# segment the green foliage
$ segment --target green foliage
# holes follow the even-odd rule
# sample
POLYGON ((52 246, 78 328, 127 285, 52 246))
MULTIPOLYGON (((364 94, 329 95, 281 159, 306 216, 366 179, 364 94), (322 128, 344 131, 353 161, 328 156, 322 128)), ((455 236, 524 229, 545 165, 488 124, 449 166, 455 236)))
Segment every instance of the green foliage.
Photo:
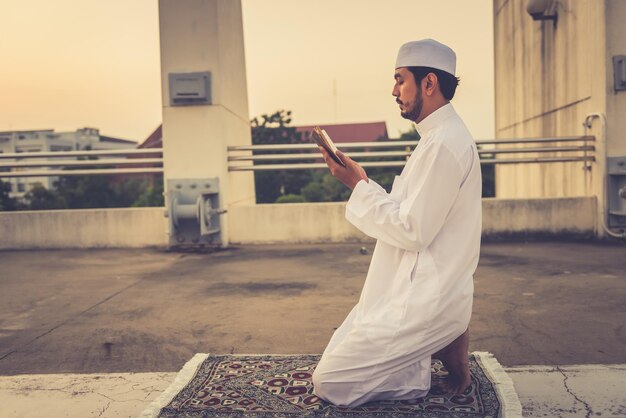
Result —
MULTIPOLYGON (((158 207, 164 205, 163 194, 163 182, 161 178, 156 181, 154 185, 149 179, 130 179, 120 182, 115 182, 106 176, 63 176, 56 182, 54 190, 49 190, 38 184, 24 195, 24 202, 20 204, 13 199, 8 200, 12 206, 4 206, 4 197, 0 193, 0 210, 41 210, 97 208, 136 207, 158 207)), ((0 188, 5 187, 4 183, 0 188)))
MULTIPOLYGON (((487 165, 481 165, 482 179, 482 197, 495 197, 495 165, 491 164, 487 165)), ((494 158, 494 154, 484 154, 480 157, 488 159, 494 158)), ((478 146, 479 151, 480 150, 481 146, 478 146)))
POLYGON ((154 185, 151 184, 145 185, 141 188, 141 191, 132 205, 134 207, 157 207, 164 206, 164 200, 163 193, 164 189, 163 182, 163 178, 160 176, 154 185))
POLYGON ((302 195, 294 194, 288 194, 278 197, 278 198, 275 203, 302 203, 306 201, 304 197, 302 195))
MULTIPOLYGON (((290 194, 300 194, 300 190, 311 181, 312 170, 280 170, 267 172, 261 171, 255 172, 255 190, 257 203, 274 203, 280 196, 290 194)), ((270 115, 265 114, 253 119, 251 123, 252 141, 254 145, 273 144, 293 144, 302 142, 301 136, 294 127, 288 126, 291 122, 291 111, 279 110, 270 115)), ((287 154, 302 151, 290 151, 274 151, 273 154, 287 154)), ((281 163, 277 160, 263 161, 263 164, 281 163)), ((255 151, 255 155, 263 154, 264 152, 255 151)), ((298 163, 304 161, 291 161, 288 163, 298 163)))
POLYGON ((0 211, 13 211, 19 209, 19 205, 17 201, 9 196, 11 189, 11 184, 7 182, 0 181, 0 211))
POLYGON ((163 206, 163 182, 160 178, 154 186, 148 179, 131 178, 121 182, 115 182, 106 176, 63 176, 55 185, 55 193, 59 195, 62 200, 66 202, 68 208, 76 209, 81 208, 103 208, 130 207, 163 206))
POLYGON ((416 129, 415 125, 411 124, 410 130, 403 132, 400 133, 400 137, 398 139, 402 141, 415 140, 420 140, 420 136, 416 129))
POLYGON ((339 201, 344 201, 349 198, 351 191, 327 172, 323 171, 318 171, 313 174, 313 178, 311 182, 302 188, 302 194, 307 201, 312 202, 339 201))
POLYGON ((107 176, 92 176, 62 176, 55 184, 55 192, 67 203, 67 207, 72 209, 93 208, 103 208, 120 207, 117 198, 118 197, 110 180, 107 176))
POLYGON ((25 194, 24 198, 29 209, 32 210, 66 209, 68 207, 66 202, 61 195, 53 191, 51 191, 45 188, 40 184, 36 184, 30 191, 25 194))

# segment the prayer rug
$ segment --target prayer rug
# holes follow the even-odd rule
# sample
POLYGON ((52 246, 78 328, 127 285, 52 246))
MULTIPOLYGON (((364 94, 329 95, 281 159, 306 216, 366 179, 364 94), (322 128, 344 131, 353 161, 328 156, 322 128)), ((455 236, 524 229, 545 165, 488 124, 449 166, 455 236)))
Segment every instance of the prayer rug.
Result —
POLYGON ((432 361, 432 388, 426 397, 413 400, 371 402, 355 408, 337 407, 314 396, 311 376, 321 355, 219 355, 197 354, 183 368, 170 387, 141 414, 141 418, 159 418, 252 417, 263 418, 304 416, 313 417, 405 417, 409 416, 473 418, 482 417, 500 417, 513 418, 522 417, 520 403, 510 378, 490 353, 477 352, 470 354, 470 369, 472 376, 472 384, 462 395, 448 395, 440 389, 440 384, 447 372, 439 361, 432 361))

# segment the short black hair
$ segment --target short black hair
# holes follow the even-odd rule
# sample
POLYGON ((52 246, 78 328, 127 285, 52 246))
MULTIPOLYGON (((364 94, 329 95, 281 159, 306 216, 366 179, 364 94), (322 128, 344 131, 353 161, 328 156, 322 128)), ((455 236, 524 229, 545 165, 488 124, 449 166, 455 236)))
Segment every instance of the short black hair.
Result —
POLYGON ((442 94, 446 100, 450 100, 454 97, 457 86, 459 85, 460 79, 449 73, 441 70, 429 67, 421 67, 414 66, 406 68, 414 75, 414 77, 417 84, 430 73, 434 73, 437 76, 442 94))

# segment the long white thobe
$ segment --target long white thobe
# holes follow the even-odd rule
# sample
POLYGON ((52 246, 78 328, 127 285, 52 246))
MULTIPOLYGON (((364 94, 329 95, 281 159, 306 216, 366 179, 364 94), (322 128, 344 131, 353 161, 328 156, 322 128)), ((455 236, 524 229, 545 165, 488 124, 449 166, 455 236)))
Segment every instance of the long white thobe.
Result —
POLYGON ((438 109, 415 126, 422 138, 407 162, 400 176, 396 176, 390 194, 371 179, 358 181, 346 206, 346 218, 361 231, 377 240, 360 300, 332 337, 314 373, 313 379, 316 395, 338 405, 356 406, 369 401, 384 399, 409 399, 425 396, 430 388, 431 355, 448 345, 467 330, 472 310, 473 276, 478 263, 482 223, 481 196, 482 184, 479 158, 475 141, 450 103, 438 109))

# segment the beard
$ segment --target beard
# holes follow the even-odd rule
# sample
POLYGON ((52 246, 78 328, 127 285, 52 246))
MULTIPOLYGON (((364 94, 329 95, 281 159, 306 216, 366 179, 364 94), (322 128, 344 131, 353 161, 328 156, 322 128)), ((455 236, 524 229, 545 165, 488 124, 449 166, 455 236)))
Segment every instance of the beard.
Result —
MULTIPOLYGON (((401 117, 402 117, 411 121, 416 121, 420 115, 423 107, 423 101, 421 97, 421 90, 418 90, 416 95, 412 109, 408 109, 404 111, 401 111, 401 117)), ((399 100, 395 100, 400 104, 403 104, 399 100)))

